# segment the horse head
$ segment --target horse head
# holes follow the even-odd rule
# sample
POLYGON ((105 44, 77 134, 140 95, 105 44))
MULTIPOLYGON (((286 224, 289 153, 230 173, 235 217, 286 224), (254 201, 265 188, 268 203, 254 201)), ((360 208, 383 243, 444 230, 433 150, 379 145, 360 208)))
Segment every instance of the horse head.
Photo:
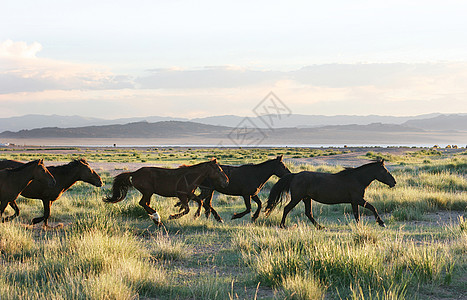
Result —
POLYGON ((209 163, 208 161, 209 170, 208 177, 213 180, 222 187, 224 188, 228 186, 229 182, 229 180, 227 176, 217 162, 217 159, 213 158, 209 163))
POLYGON ((275 175, 280 178, 285 175, 291 173, 289 169, 287 167, 283 162, 283 155, 279 155, 281 156, 277 156, 273 161, 275 162, 274 176, 275 175))
POLYGON ((395 179, 390 173, 385 166, 385 162, 384 159, 380 159, 375 162, 376 167, 377 165, 378 167, 375 179, 387 185, 392 188, 396 185, 396 181, 395 179))
POLYGON ((99 175, 89 166, 88 162, 84 159, 81 159, 74 161, 78 167, 79 171, 79 176, 80 180, 93 185, 97 187, 102 187, 103 183, 99 175))

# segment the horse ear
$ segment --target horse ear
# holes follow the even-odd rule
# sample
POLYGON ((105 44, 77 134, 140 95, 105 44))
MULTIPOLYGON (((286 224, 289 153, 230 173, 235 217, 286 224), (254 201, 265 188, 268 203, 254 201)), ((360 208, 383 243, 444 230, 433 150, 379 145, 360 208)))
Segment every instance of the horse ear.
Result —
POLYGON ((280 161, 282 161, 283 157, 282 153, 281 155, 277 156, 276 160, 277 159, 280 161))
POLYGON ((217 163, 217 158, 213 158, 212 157, 211 162, 216 163, 217 163))
POLYGON ((43 164, 43 159, 39 159, 39 164, 43 164))

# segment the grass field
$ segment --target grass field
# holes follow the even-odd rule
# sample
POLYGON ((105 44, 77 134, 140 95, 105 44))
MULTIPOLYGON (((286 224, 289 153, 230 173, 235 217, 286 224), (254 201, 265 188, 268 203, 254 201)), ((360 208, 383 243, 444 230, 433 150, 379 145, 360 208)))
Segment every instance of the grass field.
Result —
MULTIPOLYGON (((388 227, 378 227, 372 215, 366 212, 360 224, 356 225, 349 205, 327 206, 313 203, 314 217, 327 228, 318 232, 305 217, 301 203, 288 215, 288 229, 278 229, 282 210, 279 206, 267 219, 262 214, 256 223, 251 223, 248 216, 240 220, 230 220, 231 215, 244 209, 243 199, 218 194, 212 204, 226 222, 222 224, 212 219, 193 219, 194 209, 180 220, 168 220, 168 216, 176 211, 176 199, 153 196, 152 205, 160 213, 164 226, 157 228, 138 204, 140 194, 133 190, 121 204, 104 204, 102 199, 109 189, 112 181, 109 169, 100 172, 106 186, 100 189, 83 183, 76 184, 52 205, 51 224, 63 223, 64 227, 46 231, 39 226, 28 226, 31 219, 42 214, 42 201, 19 198, 20 216, 12 222, 0 225, 0 299, 459 299, 467 293, 467 152, 448 153, 426 149, 408 149, 402 153, 388 153, 378 150, 367 151, 361 158, 370 159, 382 156, 389 161, 389 167, 398 183, 392 190, 376 181, 369 186, 366 197, 380 212, 388 227)), ((73 158, 86 157, 91 165, 101 162, 118 163, 131 168, 131 163, 142 162, 164 165, 190 164, 217 157, 222 164, 256 163, 283 154, 289 169, 294 172, 305 170, 331 172, 339 171, 343 167, 332 165, 315 166, 298 161, 323 156, 335 156, 337 160, 351 149, 304 149, 300 148, 248 149, 156 148, 141 149, 51 148, 24 148, 0 150, 0 159, 30 160, 37 158, 64 163, 73 158)), ((273 177, 259 195, 264 202, 269 190, 277 179, 273 177)))

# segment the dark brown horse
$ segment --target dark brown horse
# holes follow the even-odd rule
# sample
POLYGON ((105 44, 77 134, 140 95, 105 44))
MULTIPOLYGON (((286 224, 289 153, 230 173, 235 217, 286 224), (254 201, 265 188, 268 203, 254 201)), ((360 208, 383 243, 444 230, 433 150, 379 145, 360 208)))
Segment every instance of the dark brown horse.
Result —
MULTIPOLYGON (((55 166, 48 167, 49 172, 53 175, 56 181, 56 185, 52 187, 48 187, 39 181, 34 180, 23 190, 21 194, 23 197, 42 200, 44 209, 44 215, 33 219, 32 224, 40 223, 43 220, 44 227, 48 227, 48 219, 50 216, 50 209, 53 202, 61 197, 62 194, 69 189, 72 185, 78 181, 82 181, 93 185, 100 188, 103 184, 100 177, 89 165, 85 159, 77 159, 65 165, 55 166)), ((0 169, 11 166, 20 166, 24 163, 11 160, 0 161, 0 169)))
POLYGON ((15 201, 19 195, 32 180, 36 180, 50 187, 54 186, 56 182, 54 178, 44 165, 42 158, 22 165, 16 168, 8 168, 0 171, 0 217, 2 222, 6 221, 10 221, 19 215, 20 211, 15 201), (11 216, 4 218, 2 216, 8 204, 14 209, 15 213, 11 216))
POLYGON ((139 203, 146 211, 154 222, 158 225, 160 224, 160 218, 156 210, 150 207, 151 195, 156 194, 166 197, 178 197, 181 202, 181 212, 170 216, 170 219, 178 218, 185 215, 189 212, 188 202, 195 197, 194 191, 207 177, 221 186, 227 186, 229 180, 215 159, 210 161, 190 166, 184 166, 174 169, 155 167, 143 167, 134 172, 127 172, 117 175, 114 179, 111 197, 104 198, 104 202, 115 203, 123 200, 126 196, 129 188, 133 187, 143 194, 139 203))
POLYGON ((266 210, 268 216, 271 212, 282 199, 284 193, 290 192, 291 198, 290 202, 285 206, 283 215, 280 226, 285 228, 285 220, 288 213, 302 200, 305 205, 305 213, 309 220, 319 229, 324 228, 316 222, 312 215, 312 199, 318 202, 326 204, 330 204, 351 203, 354 216, 358 223, 360 215, 357 207, 361 206, 366 208, 373 212, 376 220, 380 226, 385 227, 384 223, 373 206, 364 199, 364 194, 366 189, 373 180, 377 180, 391 187, 395 186, 396 182, 394 178, 385 167, 384 160, 377 161, 355 168, 348 168, 335 174, 305 171, 298 173, 293 173, 286 175, 277 182, 271 190, 268 199, 266 210))
MULTIPOLYGON (((201 193, 198 197, 203 201, 203 206, 205 210, 206 217, 208 218, 211 212, 217 221, 222 222, 222 219, 214 209, 211 204, 213 194, 215 190, 226 195, 242 196, 246 206, 246 210, 242 212, 233 214, 232 219, 240 218, 251 212, 251 198, 257 203, 257 208, 252 218, 253 222, 257 219, 262 208, 262 204, 257 194, 258 194, 263 186, 272 175, 280 177, 290 172, 282 161, 283 155, 258 164, 250 164, 238 166, 220 165, 223 170, 229 178, 229 186, 223 187, 207 179, 200 185, 201 193)), ((202 204, 196 198, 192 200, 197 201, 199 206, 202 204)))

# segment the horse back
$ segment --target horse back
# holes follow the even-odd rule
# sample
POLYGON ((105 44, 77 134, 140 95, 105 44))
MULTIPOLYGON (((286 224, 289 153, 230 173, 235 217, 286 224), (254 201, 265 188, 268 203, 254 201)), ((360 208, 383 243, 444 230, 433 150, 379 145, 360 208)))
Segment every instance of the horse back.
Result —
POLYGON ((142 193, 154 193, 166 197, 174 197, 178 196, 179 189, 185 185, 187 185, 188 179, 184 180, 184 174, 187 172, 180 172, 180 168, 176 169, 172 169, 155 167, 143 167, 134 172, 131 173, 131 181, 134 187, 142 193))
POLYGON ((236 166, 220 165, 226 175, 229 179, 229 183, 227 187, 222 187, 219 185, 212 182, 211 180, 207 179, 202 184, 212 189, 228 195, 254 195, 258 193, 264 183, 265 182, 258 182, 257 178, 255 173, 251 172, 252 166, 248 165, 236 166))
POLYGON ((349 203, 354 192, 355 194, 354 184, 351 179, 350 181, 346 178, 329 173, 303 171, 295 176, 290 189, 292 196, 294 195, 301 198, 309 197, 318 202, 328 204, 349 203))
POLYGON ((18 161, 12 160, 1 160, 0 163, 0 170, 2 170, 8 168, 16 168, 22 166, 24 163, 18 161))

